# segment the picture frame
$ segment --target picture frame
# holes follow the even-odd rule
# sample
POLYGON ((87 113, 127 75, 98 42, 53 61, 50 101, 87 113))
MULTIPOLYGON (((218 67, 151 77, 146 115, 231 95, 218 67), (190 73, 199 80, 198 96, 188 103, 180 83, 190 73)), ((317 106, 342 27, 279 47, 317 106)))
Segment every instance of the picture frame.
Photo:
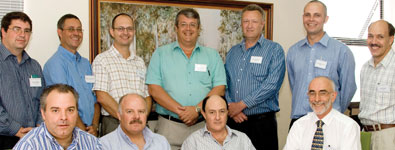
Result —
POLYGON ((94 60, 95 56, 109 48, 112 42, 109 33, 109 28, 111 28, 111 20, 117 14, 123 12, 131 15, 134 20, 136 28, 135 37, 133 42, 131 48, 137 55, 143 58, 147 65, 154 50, 158 47, 176 40, 176 36, 174 24, 175 17, 178 11, 183 8, 194 8, 199 12, 202 28, 198 41, 201 45, 213 48, 218 50, 222 58, 225 59, 226 54, 233 45, 241 42, 243 38, 240 25, 241 21, 241 10, 246 6, 250 4, 256 4, 262 7, 265 13, 265 26, 262 34, 268 39, 272 40, 273 36, 273 4, 269 3, 246 2, 242 1, 218 0, 216 1, 206 0, 119 0, 90 0, 90 61, 94 60))

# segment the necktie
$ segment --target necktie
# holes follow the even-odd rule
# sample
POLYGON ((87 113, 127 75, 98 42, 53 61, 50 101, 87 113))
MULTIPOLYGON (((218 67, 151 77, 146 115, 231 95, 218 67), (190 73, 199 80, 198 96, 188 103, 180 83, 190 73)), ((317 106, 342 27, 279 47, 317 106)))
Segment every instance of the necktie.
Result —
POLYGON ((311 150, 322 150, 323 148, 324 139, 322 127, 324 124, 325 123, 321 120, 319 120, 315 123, 317 124, 317 129, 314 136, 312 143, 312 145, 311 150))

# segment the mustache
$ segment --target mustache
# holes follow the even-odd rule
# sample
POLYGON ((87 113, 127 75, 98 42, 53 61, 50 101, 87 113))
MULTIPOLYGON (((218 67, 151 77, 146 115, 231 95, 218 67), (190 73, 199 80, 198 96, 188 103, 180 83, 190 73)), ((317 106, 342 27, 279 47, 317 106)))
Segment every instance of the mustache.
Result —
POLYGON ((368 46, 373 47, 373 46, 382 47, 380 45, 376 44, 371 44, 368 46))
POLYGON ((138 119, 137 119, 130 121, 129 124, 134 124, 135 123, 142 124, 142 121, 138 119))

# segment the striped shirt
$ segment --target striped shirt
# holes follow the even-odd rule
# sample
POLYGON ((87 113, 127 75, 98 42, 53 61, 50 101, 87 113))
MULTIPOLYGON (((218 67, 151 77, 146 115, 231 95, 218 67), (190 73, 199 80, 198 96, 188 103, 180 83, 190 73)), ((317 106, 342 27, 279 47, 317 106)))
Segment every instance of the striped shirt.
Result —
POLYGON ((395 53, 393 49, 391 49, 380 63, 378 63, 374 68, 374 61, 375 60, 371 59, 364 64, 361 70, 361 91, 360 110, 359 117, 363 125, 384 124, 395 124, 395 53))
POLYGON ((355 75, 355 64, 354 57, 350 49, 344 44, 330 37, 325 33, 321 40, 313 45, 310 45, 307 38, 299 41, 290 48, 287 55, 287 65, 289 82, 292 93, 292 107, 291 118, 295 119, 303 116, 312 111, 309 103, 307 94, 309 85, 312 79, 319 76, 326 76, 333 80, 335 84, 335 89, 338 94, 334 103, 333 104, 333 108, 341 112, 344 112, 348 106, 354 95, 356 90, 355 75), (320 64, 326 64, 323 66, 316 66, 319 62, 323 62, 320 64))
MULTIPOLYGON (((28 133, 21 139, 18 142, 13 149, 16 150, 63 150, 63 148, 56 140, 48 131, 44 122, 39 126, 40 127, 35 128, 28 133)), ((73 131, 72 140, 71 144, 68 146, 67 150, 100 150, 102 149, 102 145, 98 139, 92 135, 75 127, 73 131)))
MULTIPOLYGON (((117 51, 113 45, 112 45, 110 49, 98 55, 93 62, 92 67, 93 73, 95 77, 95 82, 93 86, 93 90, 103 91, 106 92, 115 99, 116 102, 119 102, 119 100, 123 95, 131 93, 135 93, 145 97, 148 96, 148 88, 145 84, 146 67, 144 61, 133 53, 126 59, 117 51)), ((102 107, 102 115, 108 116, 109 114, 102 107)))
POLYGON ((22 60, 18 64, 17 57, 9 52, 3 44, 0 44, 0 86, 1 84, 0 93, 0 135, 11 136, 15 135, 21 127, 34 127, 42 121, 39 106, 39 98, 45 85, 41 67, 37 61, 29 57, 29 56, 24 50, 22 53, 22 60), (31 87, 29 82, 33 78, 41 78, 41 87, 31 87))
POLYGON ((243 101, 248 107, 242 111, 247 115, 254 115, 269 112, 275 112, 279 111, 279 105, 278 101, 279 91, 283 81, 285 72, 285 63, 284 52, 281 46, 278 43, 265 39, 262 34, 261 37, 255 45, 246 50, 244 41, 232 47, 228 53, 226 58, 226 62, 225 66, 226 70, 228 87, 226 91, 226 98, 229 103, 243 101))
POLYGON ((219 144, 217 140, 212 136, 210 131, 207 130, 207 125, 203 128, 198 130, 193 133, 184 141, 182 145, 181 150, 255 150, 255 148, 250 140, 247 135, 241 132, 232 129, 227 126, 226 127, 227 132, 228 134, 223 142, 223 145, 219 144))

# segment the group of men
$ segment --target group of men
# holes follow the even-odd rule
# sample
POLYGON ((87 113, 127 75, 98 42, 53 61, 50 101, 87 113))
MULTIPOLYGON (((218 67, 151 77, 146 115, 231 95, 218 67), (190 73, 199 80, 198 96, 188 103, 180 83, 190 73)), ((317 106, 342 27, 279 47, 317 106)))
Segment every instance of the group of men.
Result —
MULTIPOLYGON (((323 27, 328 19, 325 3, 314 0, 306 4, 303 15, 303 24, 307 34, 306 38, 298 42, 289 49, 286 63, 283 49, 278 43, 265 39, 262 33, 264 27, 265 17, 263 9, 257 5, 248 5, 242 10, 241 25, 244 38, 242 42, 232 47, 226 57, 225 66, 217 50, 197 44, 201 27, 199 13, 191 8, 182 9, 175 18, 175 28, 177 35, 177 41, 157 48, 152 56, 147 70, 143 60, 130 50, 136 31, 133 18, 128 14, 122 13, 115 16, 109 29, 113 42, 110 49, 98 55, 91 66, 88 60, 82 57, 77 51, 83 39, 81 20, 75 15, 67 14, 60 18, 57 25, 57 31, 60 42, 58 50, 47 62, 42 72, 40 65, 25 52, 32 30, 32 23, 29 17, 21 12, 10 12, 1 20, 0 71, 0 82, 3 87, 0 91, 0 148, 35 149, 187 149, 278 149, 278 143, 276 113, 279 109, 279 92, 284 78, 286 65, 292 93, 292 108, 290 130, 284 149, 321 149, 327 147, 338 149, 360 149, 359 128, 355 121, 342 114, 349 104, 356 90, 354 57, 347 46, 328 36, 323 27), (151 110, 152 100, 157 103, 155 110, 159 115, 157 125, 153 131, 146 127, 147 117, 151 110), (100 119, 102 128, 98 133, 100 119)), ((372 132, 372 149, 380 149, 394 148, 395 124, 394 112, 395 102, 390 100, 394 95, 395 55, 391 47, 394 39, 394 26, 383 20, 370 24, 367 43, 373 58, 366 63, 361 72, 361 111, 359 115, 365 131, 372 132)))

